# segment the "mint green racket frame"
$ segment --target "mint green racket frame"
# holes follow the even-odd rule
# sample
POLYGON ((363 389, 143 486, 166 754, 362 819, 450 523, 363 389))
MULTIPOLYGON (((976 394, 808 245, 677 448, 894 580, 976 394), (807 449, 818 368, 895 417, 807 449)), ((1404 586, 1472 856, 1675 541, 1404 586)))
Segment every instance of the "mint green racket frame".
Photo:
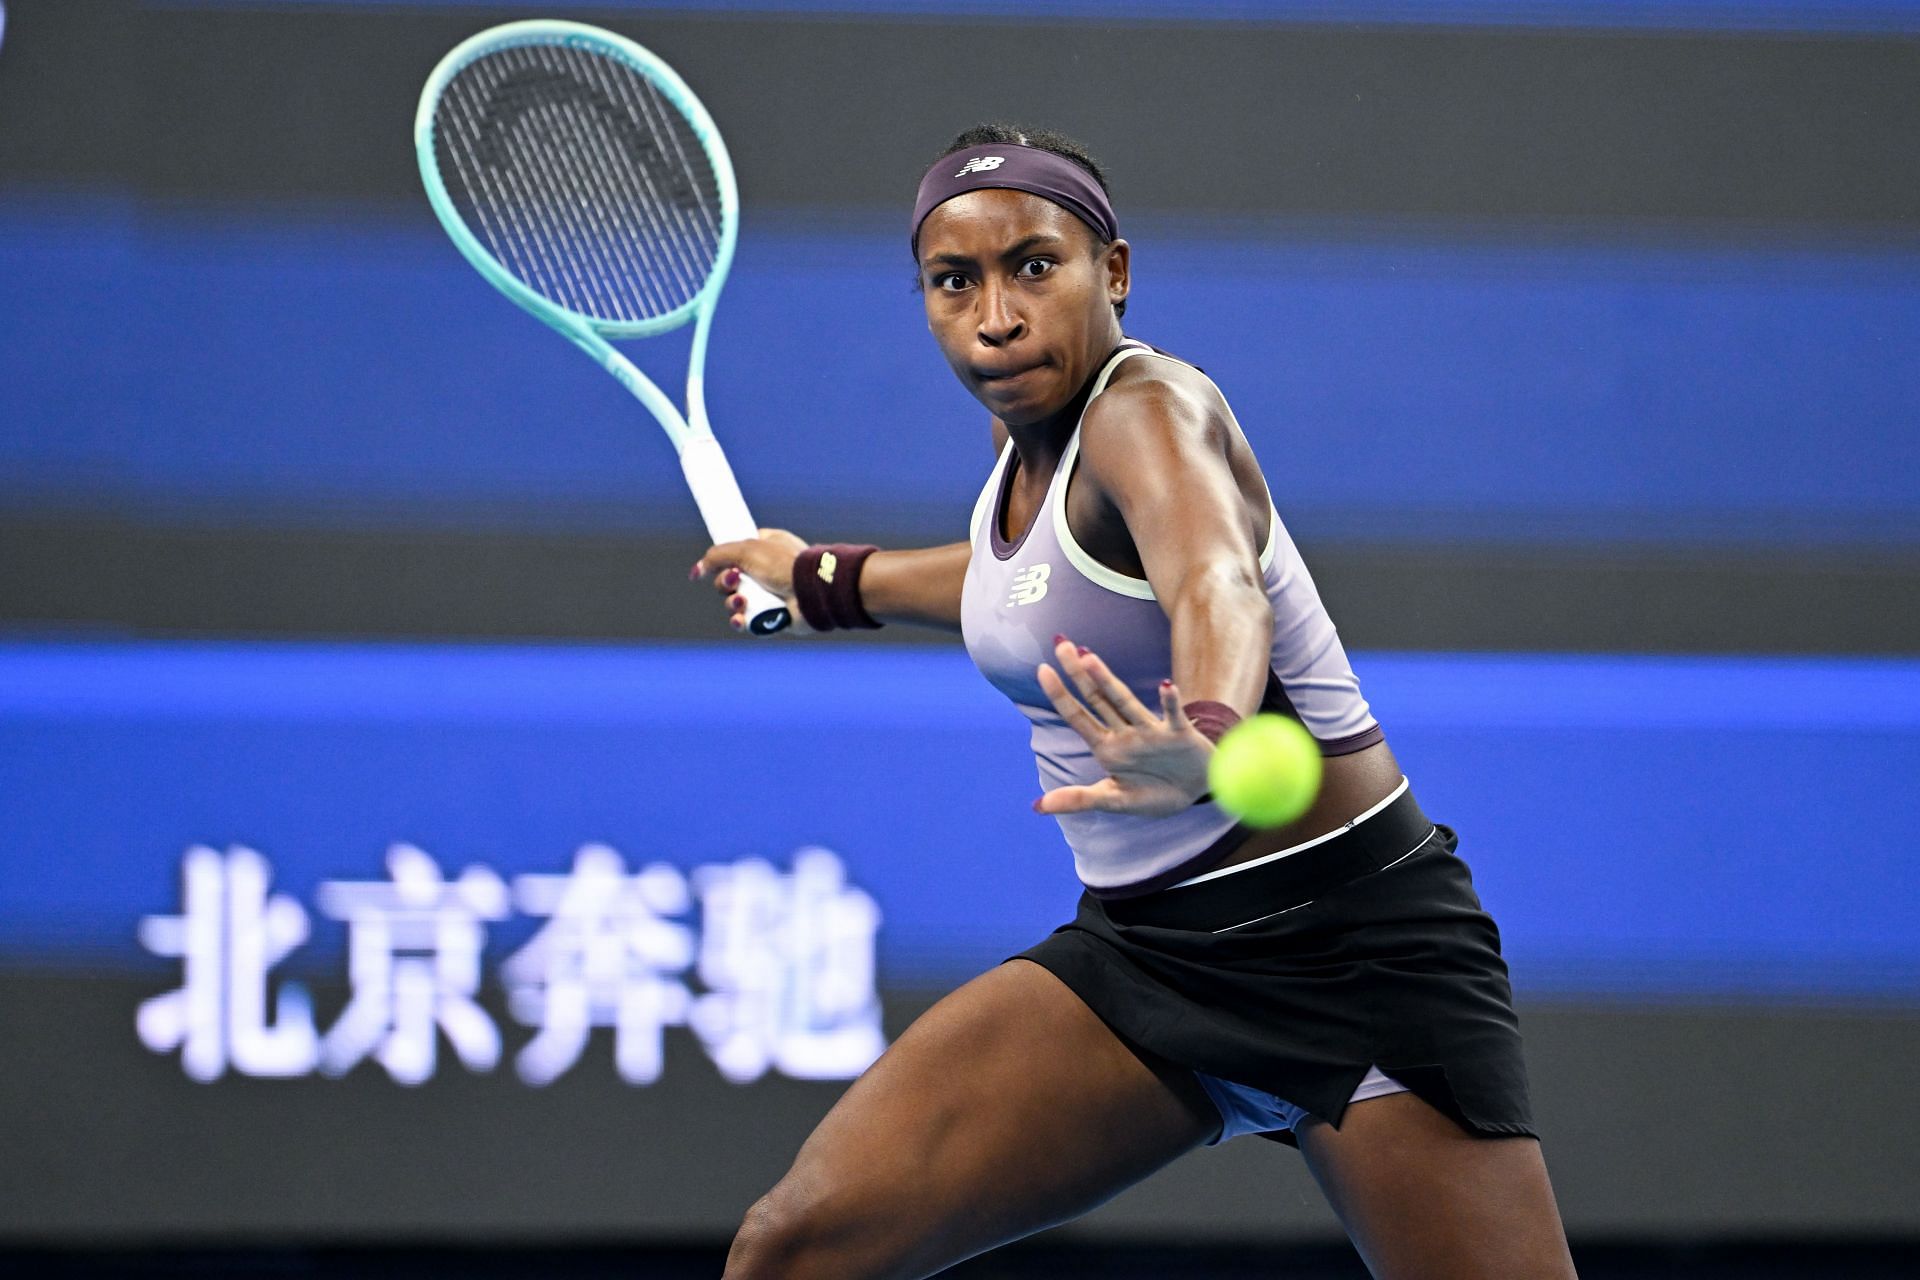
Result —
MULTIPOLYGON (((469 263, 496 288, 579 347, 648 408, 673 444, 710 534, 716 543, 754 538, 758 532, 712 430, 705 403, 704 372, 712 316, 733 260, 739 221, 739 198, 730 155, 710 115, 679 75, 659 57, 632 40, 593 26, 563 21, 535 20, 509 23, 477 33, 452 49, 433 70, 422 91, 414 126, 416 156, 429 202, 446 232, 469 263), (435 159, 434 115, 443 92, 458 74, 476 60, 499 51, 524 46, 560 46, 612 59, 641 74, 683 115, 704 148, 714 174, 721 203, 721 228, 713 266, 696 294, 671 312, 641 321, 612 321, 590 317, 553 301, 525 285, 473 233, 455 207, 435 159), (694 326, 686 388, 686 414, 609 341, 657 336, 691 322, 694 326)), ((785 602, 744 576, 739 590, 747 596, 748 631, 766 635, 785 627, 791 618, 785 602)))

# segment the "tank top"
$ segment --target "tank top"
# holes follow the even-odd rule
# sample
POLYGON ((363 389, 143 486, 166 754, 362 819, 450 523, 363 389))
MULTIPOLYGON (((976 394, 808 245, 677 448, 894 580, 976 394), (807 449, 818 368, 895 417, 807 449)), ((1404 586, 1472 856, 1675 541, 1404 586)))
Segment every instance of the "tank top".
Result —
MULTIPOLYGON (((1052 661, 1052 636, 1063 633, 1095 652, 1148 708, 1158 708, 1158 684, 1172 675, 1171 624, 1148 582, 1103 566, 1078 544, 1068 526, 1066 497, 1079 452, 1084 409, 1029 528, 1011 542, 1001 533, 1015 454, 1009 441, 975 504, 971 525, 971 553, 962 596, 962 631, 967 650, 982 674, 1026 716, 1042 788, 1091 784, 1105 776, 1086 743, 1057 713, 1034 677, 1038 664, 1052 661)), ((1259 562, 1273 616, 1268 685, 1262 708, 1297 716, 1329 756, 1360 750, 1383 738, 1316 589, 1276 510, 1259 562)), ((1210 800, 1163 818, 1096 812, 1056 815, 1082 883, 1097 896, 1125 897, 1165 887, 1218 861, 1247 833, 1210 800)), ((1139 342, 1127 341, 1108 358, 1095 379, 1087 405, 1104 391, 1115 369, 1128 358, 1172 358, 1139 342)))

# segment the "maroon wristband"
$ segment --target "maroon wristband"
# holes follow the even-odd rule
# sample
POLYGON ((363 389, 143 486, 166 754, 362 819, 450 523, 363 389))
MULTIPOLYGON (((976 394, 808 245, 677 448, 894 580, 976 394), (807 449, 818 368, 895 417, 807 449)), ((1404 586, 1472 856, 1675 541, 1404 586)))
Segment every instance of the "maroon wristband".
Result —
POLYGON ((1181 709, 1196 729, 1211 741, 1217 744, 1224 734, 1242 719, 1239 713, 1226 704, 1217 701, 1199 700, 1185 703, 1181 709))
POLYGON ((865 559, 878 549, 870 545, 828 544, 809 546, 796 557, 793 568, 793 590, 803 618, 812 630, 819 632, 841 629, 875 629, 882 625, 866 612, 860 600, 858 581, 865 559))

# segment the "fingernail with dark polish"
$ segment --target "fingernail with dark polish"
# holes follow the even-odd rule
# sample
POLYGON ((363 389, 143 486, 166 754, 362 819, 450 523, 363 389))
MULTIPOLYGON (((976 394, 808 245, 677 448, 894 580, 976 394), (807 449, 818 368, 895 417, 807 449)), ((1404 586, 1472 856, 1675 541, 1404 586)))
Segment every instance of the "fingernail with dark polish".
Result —
POLYGON ((1053 642, 1056 646, 1065 642, 1067 638, 1062 634, 1057 633, 1053 638, 1053 642))
POLYGON ((689 580, 696 580, 702 576, 703 568, 702 564, 697 560, 692 566, 689 572, 689 580))
POLYGON ((1083 646, 1077 646, 1078 654, 1083 657, 1090 655, 1090 648, 1083 646))
POLYGON ((738 585, 741 575, 739 568, 734 568, 728 570, 723 576, 723 585, 730 588, 738 585))

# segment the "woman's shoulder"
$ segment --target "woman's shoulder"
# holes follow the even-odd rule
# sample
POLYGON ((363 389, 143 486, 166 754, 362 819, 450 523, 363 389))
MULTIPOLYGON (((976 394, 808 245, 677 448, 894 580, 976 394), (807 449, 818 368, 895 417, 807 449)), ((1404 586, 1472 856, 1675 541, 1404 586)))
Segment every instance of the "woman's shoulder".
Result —
POLYGON ((1176 358, 1141 356, 1129 358, 1116 369, 1106 389, 1088 405, 1078 437, 1082 472, 1092 482, 1069 491, 1081 495, 1080 514, 1072 529, 1084 548, 1104 530, 1108 547, 1129 538, 1122 563, 1144 558, 1137 548, 1167 531, 1180 529, 1178 540, 1189 552, 1208 541, 1193 531, 1207 527, 1222 549, 1253 533, 1255 548, 1264 545, 1269 533, 1265 481, 1221 393, 1203 371, 1176 358), (1235 494, 1244 503, 1249 523, 1214 518, 1232 510, 1235 494))
POLYGON ((1220 390, 1202 370, 1178 358, 1157 350, 1146 350, 1116 366, 1104 390, 1089 403, 1081 423, 1082 453, 1120 453, 1157 441, 1165 444, 1222 447, 1230 433, 1231 413, 1220 390))

